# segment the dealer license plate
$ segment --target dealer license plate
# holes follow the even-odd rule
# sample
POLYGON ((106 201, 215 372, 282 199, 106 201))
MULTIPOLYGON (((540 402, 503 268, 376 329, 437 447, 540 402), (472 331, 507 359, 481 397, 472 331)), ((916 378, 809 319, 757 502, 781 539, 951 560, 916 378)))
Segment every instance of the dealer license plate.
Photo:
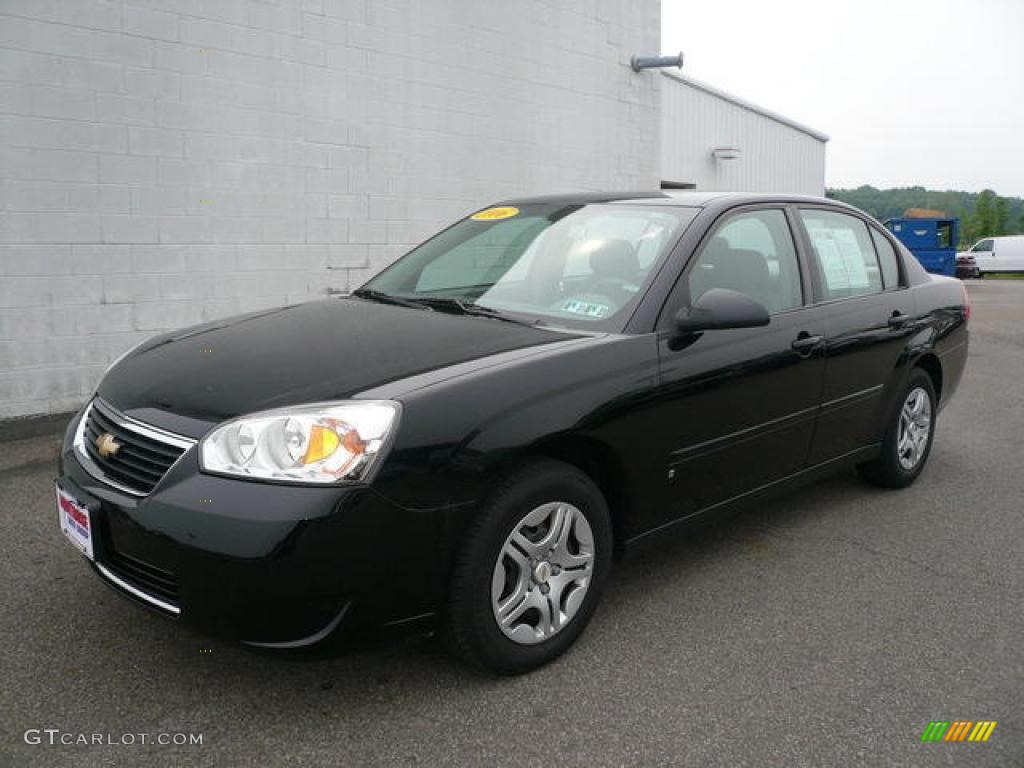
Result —
POLYGON ((61 529, 65 535, 78 550, 91 560, 94 559, 92 532, 92 522, 88 508, 76 500, 58 485, 56 488, 57 506, 61 529))

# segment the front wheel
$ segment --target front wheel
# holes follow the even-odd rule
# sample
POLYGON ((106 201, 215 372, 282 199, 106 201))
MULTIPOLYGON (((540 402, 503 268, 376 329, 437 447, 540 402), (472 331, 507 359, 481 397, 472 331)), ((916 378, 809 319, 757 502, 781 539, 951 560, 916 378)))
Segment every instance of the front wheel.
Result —
POLYGON ((937 399, 931 377, 922 369, 916 368, 912 372, 902 395, 899 408, 893 417, 884 437, 880 455, 872 461, 859 465, 858 469, 862 477, 872 484, 893 488, 902 488, 912 484, 922 470, 930 453, 935 426, 936 406, 937 399))
POLYGON ((531 462, 511 475, 478 511, 463 540, 454 569, 447 626, 449 640, 459 655, 475 666, 501 674, 520 674, 546 664, 565 652, 579 636, 596 609, 611 565, 612 536, 609 512, 602 494, 587 476, 570 465, 546 460, 531 462))

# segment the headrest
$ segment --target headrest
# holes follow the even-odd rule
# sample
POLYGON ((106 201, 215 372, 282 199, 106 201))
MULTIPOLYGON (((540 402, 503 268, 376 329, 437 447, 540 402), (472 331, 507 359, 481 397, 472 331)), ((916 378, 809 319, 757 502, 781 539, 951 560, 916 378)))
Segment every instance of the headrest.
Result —
POLYGON ((731 248, 722 252, 716 261, 727 268, 743 273, 752 279, 760 280, 770 278, 770 274, 764 256, 758 251, 750 249, 742 249, 731 248))
POLYGON ((708 242, 707 251, 712 256, 731 250, 730 242, 724 237, 720 235, 716 235, 708 242))
POLYGON ((597 242, 590 254, 589 261, 592 272, 596 275, 603 277, 629 280, 635 278, 640 268, 638 259, 632 244, 625 240, 617 239, 607 239, 597 242))

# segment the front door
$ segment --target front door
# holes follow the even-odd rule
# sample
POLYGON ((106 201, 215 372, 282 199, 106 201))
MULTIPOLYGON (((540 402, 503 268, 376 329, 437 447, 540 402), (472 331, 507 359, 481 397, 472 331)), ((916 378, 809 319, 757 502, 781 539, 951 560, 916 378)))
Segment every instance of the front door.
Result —
POLYGON ((822 384, 824 366, 821 351, 825 331, 822 311, 804 304, 810 293, 794 243, 791 219, 783 207, 746 209, 724 216, 709 234, 676 287, 658 326, 661 376, 658 439, 673 495, 669 519, 690 515, 759 488, 803 469, 811 441, 822 384), (681 306, 690 305, 710 288, 727 288, 744 293, 765 305, 771 317, 768 327, 706 331, 682 347, 671 331, 671 318, 681 306))
POLYGON ((997 262, 994 247, 994 243, 992 239, 986 239, 974 245, 970 252, 974 256, 976 264, 982 273, 999 271, 1000 267, 997 262))

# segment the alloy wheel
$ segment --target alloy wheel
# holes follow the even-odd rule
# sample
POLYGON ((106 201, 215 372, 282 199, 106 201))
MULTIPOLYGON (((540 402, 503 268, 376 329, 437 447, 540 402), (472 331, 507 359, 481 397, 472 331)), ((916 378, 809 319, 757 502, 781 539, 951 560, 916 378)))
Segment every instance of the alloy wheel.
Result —
POLYGON ((929 394, 921 387, 915 387, 908 395, 901 410, 897 439, 897 455, 901 466, 908 471, 912 471, 920 462, 926 451, 931 434, 932 404, 929 394))

